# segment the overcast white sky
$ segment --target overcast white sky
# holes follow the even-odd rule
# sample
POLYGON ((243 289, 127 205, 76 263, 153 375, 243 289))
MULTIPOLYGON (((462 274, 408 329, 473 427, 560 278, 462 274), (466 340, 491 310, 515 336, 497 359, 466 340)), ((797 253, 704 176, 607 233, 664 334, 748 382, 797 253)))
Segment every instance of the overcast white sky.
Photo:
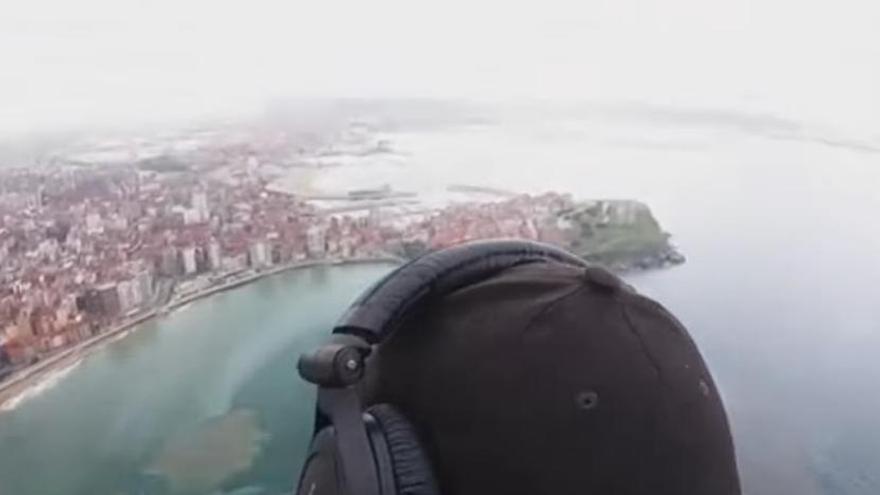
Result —
POLYGON ((268 98, 283 96, 423 96, 500 99, 525 97, 639 101, 743 109, 821 121, 880 135, 880 3, 875 0, 664 0, 496 1, 332 0, 251 0, 232 3, 215 0, 12 0, 0 8, 0 131, 20 131, 113 122, 140 122, 252 109, 268 98))

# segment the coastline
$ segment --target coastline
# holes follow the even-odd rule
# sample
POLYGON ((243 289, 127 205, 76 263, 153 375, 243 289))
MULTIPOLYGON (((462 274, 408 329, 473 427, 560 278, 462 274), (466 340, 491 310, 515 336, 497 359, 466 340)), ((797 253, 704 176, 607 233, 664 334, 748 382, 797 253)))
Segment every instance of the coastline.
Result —
POLYGON ((107 343, 126 336, 138 325, 157 317, 164 316, 181 307, 197 300, 237 288, 280 273, 319 266, 334 266, 369 263, 401 263, 401 259, 390 255, 363 258, 306 260, 287 264, 215 285, 177 299, 173 299, 161 307, 150 309, 130 320, 119 323, 108 330, 79 343, 68 349, 63 350, 15 373, 0 383, 0 414, 11 409, 7 404, 39 384, 54 372, 73 366, 78 362, 107 343))

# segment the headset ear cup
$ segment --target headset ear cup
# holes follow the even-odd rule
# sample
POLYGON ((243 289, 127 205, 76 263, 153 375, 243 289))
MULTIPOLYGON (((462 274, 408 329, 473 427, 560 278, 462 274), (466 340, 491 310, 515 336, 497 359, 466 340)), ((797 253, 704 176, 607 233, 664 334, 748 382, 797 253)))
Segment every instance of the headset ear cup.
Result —
POLYGON ((332 427, 325 427, 313 438, 298 482, 297 495, 337 495, 341 493, 338 475, 335 442, 335 433, 332 427))
POLYGON ((393 473, 398 495, 439 495, 439 491, 434 473, 426 452, 422 446, 411 423, 399 412, 388 404, 380 404, 371 407, 366 411, 374 417, 384 436, 390 455, 393 473))

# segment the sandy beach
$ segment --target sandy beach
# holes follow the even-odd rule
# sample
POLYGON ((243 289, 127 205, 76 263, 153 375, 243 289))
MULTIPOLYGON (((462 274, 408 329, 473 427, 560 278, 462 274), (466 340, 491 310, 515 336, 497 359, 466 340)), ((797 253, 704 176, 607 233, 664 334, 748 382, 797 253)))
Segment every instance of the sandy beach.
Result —
POLYGON ((0 413, 12 410, 20 404, 50 388, 72 371, 91 353, 99 349, 106 344, 123 338, 134 332, 139 324, 159 316, 164 316, 197 300, 222 292, 246 285, 269 276, 292 270, 320 266, 363 263, 400 263, 399 259, 388 256, 363 258, 308 260, 279 266, 238 279, 232 280, 171 301, 161 308, 152 309, 129 320, 121 323, 104 332, 15 373, 0 384, 0 413))

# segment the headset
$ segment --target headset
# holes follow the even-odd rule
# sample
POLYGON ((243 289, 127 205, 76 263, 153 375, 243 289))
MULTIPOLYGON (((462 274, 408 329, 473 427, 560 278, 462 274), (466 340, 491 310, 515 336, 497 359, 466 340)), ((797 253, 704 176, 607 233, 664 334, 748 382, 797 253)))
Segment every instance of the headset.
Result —
POLYGON ((301 495, 439 495, 439 489, 429 460, 411 423, 390 404, 378 404, 365 409, 356 388, 364 375, 367 355, 397 329, 406 316, 426 301, 489 278, 505 269, 522 264, 545 262, 587 267, 583 260, 563 250, 543 243, 515 240, 471 242, 429 253, 399 267, 362 294, 348 309, 334 328, 330 342, 309 353, 300 356, 298 370, 302 378, 318 386, 318 397, 313 436, 299 480, 297 493, 301 495))

